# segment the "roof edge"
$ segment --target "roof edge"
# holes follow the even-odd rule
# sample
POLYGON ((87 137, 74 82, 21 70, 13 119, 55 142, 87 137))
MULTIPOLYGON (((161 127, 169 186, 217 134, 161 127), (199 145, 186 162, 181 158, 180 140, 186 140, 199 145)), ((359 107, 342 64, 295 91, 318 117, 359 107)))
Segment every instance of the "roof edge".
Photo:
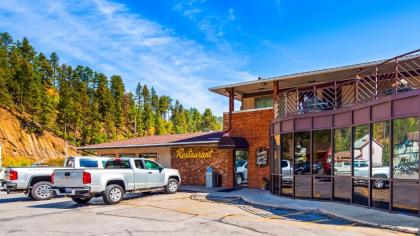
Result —
POLYGON ((189 145, 208 144, 216 144, 220 141, 219 140, 218 138, 217 140, 207 141, 186 142, 175 142, 171 143, 151 144, 144 144, 138 145, 134 144, 128 145, 112 145, 96 147, 92 146, 88 146, 80 147, 76 148, 76 150, 93 150, 104 149, 123 148, 132 148, 151 147, 168 147, 182 145, 189 145))

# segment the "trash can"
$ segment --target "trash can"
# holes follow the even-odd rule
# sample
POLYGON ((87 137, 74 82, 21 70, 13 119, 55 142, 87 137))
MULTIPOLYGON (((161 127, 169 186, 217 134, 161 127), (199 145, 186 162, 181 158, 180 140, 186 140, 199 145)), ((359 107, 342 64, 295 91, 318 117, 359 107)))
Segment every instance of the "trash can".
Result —
POLYGON ((206 177, 206 187, 209 188, 213 188, 214 186, 214 182, 213 171, 211 167, 209 167, 207 168, 206 177))

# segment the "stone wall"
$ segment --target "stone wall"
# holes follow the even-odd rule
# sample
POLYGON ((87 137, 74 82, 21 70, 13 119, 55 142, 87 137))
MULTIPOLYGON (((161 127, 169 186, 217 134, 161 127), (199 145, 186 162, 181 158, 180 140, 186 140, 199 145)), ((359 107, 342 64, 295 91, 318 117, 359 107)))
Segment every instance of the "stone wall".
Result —
MULTIPOLYGON (((236 136, 245 138, 249 142, 248 169, 248 188, 260 188, 264 186, 263 178, 270 179, 269 166, 263 167, 264 168, 256 166, 256 149, 260 147, 265 147, 269 150, 269 130, 270 124, 273 119, 273 109, 262 109, 258 110, 234 112, 232 115, 232 127, 229 133, 232 136, 236 136)), ((229 113, 224 113, 224 127, 226 130, 229 126, 229 113)))
POLYGON ((208 145, 204 146, 191 146, 175 147, 171 148, 171 164, 172 168, 179 170, 182 178, 182 184, 187 185, 198 185, 205 186, 206 183, 205 178, 207 167, 212 167, 214 172, 221 174, 222 178, 222 187, 226 187, 229 188, 233 187, 233 159, 232 150, 221 150, 217 148, 217 145, 208 145), (176 151, 180 148, 184 148, 185 151, 189 151, 191 148, 195 153, 200 152, 206 152, 212 149, 215 150, 211 158, 178 158, 176 155, 176 151))

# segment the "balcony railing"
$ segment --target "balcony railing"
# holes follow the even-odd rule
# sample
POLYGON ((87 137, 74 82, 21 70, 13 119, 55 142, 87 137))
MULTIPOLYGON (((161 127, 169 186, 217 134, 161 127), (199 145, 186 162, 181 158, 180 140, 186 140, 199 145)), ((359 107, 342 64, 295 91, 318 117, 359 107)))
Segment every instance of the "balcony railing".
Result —
POLYGON ((420 50, 417 50, 391 59, 379 64, 364 69, 348 78, 326 83, 315 84, 292 88, 281 91, 274 100, 274 105, 277 109, 277 115, 280 118, 292 115, 333 110, 352 105, 371 101, 386 96, 398 94, 415 90, 420 88, 420 54, 417 54, 420 50))

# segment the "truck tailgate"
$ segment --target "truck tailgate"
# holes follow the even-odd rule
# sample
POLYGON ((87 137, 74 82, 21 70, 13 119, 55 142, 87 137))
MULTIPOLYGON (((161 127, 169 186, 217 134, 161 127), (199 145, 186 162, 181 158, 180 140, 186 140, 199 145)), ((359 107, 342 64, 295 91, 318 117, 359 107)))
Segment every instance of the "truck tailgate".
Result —
POLYGON ((84 187, 83 180, 83 174, 84 170, 82 169, 58 169, 54 171, 54 186, 57 187, 68 187, 72 188, 79 187, 84 187))

